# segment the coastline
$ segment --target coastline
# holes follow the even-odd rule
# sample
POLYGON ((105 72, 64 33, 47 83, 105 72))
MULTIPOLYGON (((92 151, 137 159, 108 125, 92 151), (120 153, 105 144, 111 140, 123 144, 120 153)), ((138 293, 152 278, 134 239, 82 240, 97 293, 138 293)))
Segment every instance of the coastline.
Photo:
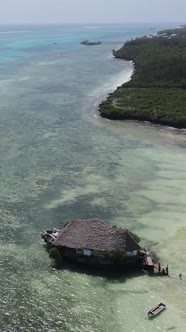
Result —
POLYGON ((100 93, 99 91, 97 92, 96 101, 94 104, 93 108, 91 111, 92 115, 97 118, 99 116, 101 119, 101 116, 98 110, 99 109, 99 105, 104 101, 106 101, 109 96, 119 87, 124 84, 130 81, 132 76, 134 72, 134 64, 132 61, 128 61, 123 59, 124 62, 127 63, 128 69, 126 73, 126 70, 122 70, 117 76, 112 76, 112 80, 111 80, 106 87, 104 83, 104 89, 102 85, 102 92, 100 93))
POLYGON ((118 79, 114 81, 113 82, 113 87, 112 85, 111 90, 108 94, 112 93, 115 90, 124 84, 130 81, 131 80, 134 73, 134 69, 135 65, 132 60, 129 60, 129 61, 125 59, 117 59, 117 58, 115 59, 121 61, 121 60, 125 62, 131 67, 129 72, 126 74, 125 72, 125 76, 123 79, 123 74, 122 72, 119 76, 118 74, 118 79))
POLYGON ((133 61, 129 61, 124 59, 115 59, 117 60, 126 62, 127 64, 130 68, 128 72, 127 73, 122 70, 120 74, 116 77, 114 76, 112 80, 112 82, 109 87, 103 90, 103 93, 100 94, 98 98, 98 99, 94 105, 93 111, 92 111, 94 115, 102 117, 99 111, 99 106, 100 104, 108 99, 110 95, 124 84, 130 81, 132 77, 134 72, 134 68, 135 64, 134 65, 133 61))
MULTIPOLYGON (((174 73, 175 77, 170 78, 165 69, 161 70, 165 72, 160 79, 156 78, 156 72, 161 69, 157 69, 165 64, 159 60, 170 62, 172 67, 179 67, 179 61, 175 62, 179 55, 180 49, 185 50, 184 40, 180 42, 179 37, 174 33, 171 41, 170 34, 176 31, 171 29, 166 31, 168 37, 162 41, 162 36, 166 33, 159 31, 155 37, 143 37, 129 41, 117 51, 113 50, 113 54, 115 58, 128 61, 132 64, 133 69, 129 80, 121 82, 113 91, 112 93, 108 93, 107 97, 97 106, 97 111, 101 117, 113 120, 128 120, 144 122, 177 128, 177 129, 186 128, 186 116, 184 112, 186 108, 185 76, 183 69, 182 77, 177 75, 181 69, 174 73), (178 39, 182 47, 174 47, 173 56, 169 54, 169 44, 174 43, 175 38, 175 45, 178 39), (153 46, 155 51, 160 52, 159 59, 154 60, 152 52, 153 46), (166 40, 168 46, 163 48, 162 43, 166 40), (150 74, 153 78, 143 79, 150 74), (161 52, 160 45, 163 49, 161 52), (152 61, 152 66, 150 66, 152 61)), ((183 37, 186 38, 186 28, 176 29, 183 32, 183 37)), ((181 66, 184 67, 185 53, 183 53, 183 60, 180 55, 182 61, 181 66)), ((171 72, 171 67, 166 70, 171 72)))

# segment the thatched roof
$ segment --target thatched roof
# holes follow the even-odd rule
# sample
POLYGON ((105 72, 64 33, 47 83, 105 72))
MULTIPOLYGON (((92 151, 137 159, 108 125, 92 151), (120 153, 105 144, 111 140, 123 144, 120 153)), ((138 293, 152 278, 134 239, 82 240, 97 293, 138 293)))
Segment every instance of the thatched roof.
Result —
POLYGON ((56 247, 65 247, 77 249, 88 249, 104 251, 108 251, 120 249, 121 250, 131 251, 141 249, 137 242, 133 239, 127 229, 114 228, 106 224, 102 221, 98 219, 78 220, 74 220, 66 224, 62 230, 59 234, 57 238, 53 243, 56 247))

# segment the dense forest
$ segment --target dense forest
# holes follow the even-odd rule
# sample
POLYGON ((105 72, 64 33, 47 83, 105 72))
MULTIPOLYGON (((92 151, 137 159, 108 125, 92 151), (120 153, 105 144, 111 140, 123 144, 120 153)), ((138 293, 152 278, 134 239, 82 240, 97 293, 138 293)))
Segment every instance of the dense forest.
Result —
POLYGON ((146 36, 126 42, 124 46, 117 51, 113 50, 113 55, 117 58, 132 60, 135 64, 133 76, 130 81, 124 84, 111 94, 106 101, 102 102, 99 109, 101 116, 113 119, 129 119, 146 121, 179 127, 186 127, 186 27, 183 26, 176 29, 159 31, 157 35, 146 36))

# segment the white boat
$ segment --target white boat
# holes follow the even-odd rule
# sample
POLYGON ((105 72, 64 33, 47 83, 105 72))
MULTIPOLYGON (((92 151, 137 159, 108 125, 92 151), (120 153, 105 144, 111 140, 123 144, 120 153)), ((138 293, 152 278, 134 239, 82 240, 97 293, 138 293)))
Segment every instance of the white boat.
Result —
POLYGON ((91 46, 93 45, 97 45, 101 44, 101 41, 95 41, 83 40, 85 41, 81 41, 81 44, 91 46))

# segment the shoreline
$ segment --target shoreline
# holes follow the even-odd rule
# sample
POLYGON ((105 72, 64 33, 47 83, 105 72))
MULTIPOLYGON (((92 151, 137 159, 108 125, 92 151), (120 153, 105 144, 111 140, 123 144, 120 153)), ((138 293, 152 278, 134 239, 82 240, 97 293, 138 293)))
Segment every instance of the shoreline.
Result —
MULTIPOLYGON (((112 76, 112 82, 110 83, 110 87, 108 87, 102 90, 102 92, 97 95, 96 101, 93 106, 93 108, 91 112, 93 115, 95 117, 100 116, 98 117, 102 118, 98 110, 99 109, 99 105, 109 97, 117 88, 126 83, 130 81, 134 71, 134 65, 132 61, 129 61, 122 59, 130 67, 127 73, 123 70, 116 76, 118 77, 112 76)), ((118 60, 120 59, 115 59, 118 60)))
POLYGON ((117 88, 130 81, 131 80, 134 73, 134 69, 135 65, 132 60, 121 59, 113 58, 116 60, 122 61, 121 60, 127 63, 127 65, 131 67, 129 72, 126 74, 125 75, 125 79, 121 78, 123 77, 122 73, 118 75, 118 79, 116 83, 116 81, 113 81, 114 83, 112 87, 111 86, 112 91, 108 92, 108 94, 113 93, 113 91, 117 89, 117 88))
POLYGON ((97 116, 97 115, 101 118, 103 118, 100 113, 99 110, 99 106, 102 102, 106 101, 109 96, 118 88, 124 84, 130 81, 133 75, 134 71, 134 65, 133 61, 130 60, 130 61, 123 59, 115 59, 120 61, 122 61, 121 60, 125 62, 131 67, 128 73, 123 75, 123 70, 117 77, 117 79, 113 79, 113 85, 106 91, 99 95, 98 99, 94 105, 92 113, 97 116), (125 78, 122 77, 125 75, 125 78))
MULTIPOLYGON (((186 128, 186 115, 183 110, 186 109, 185 101, 186 95, 186 83, 183 69, 182 77, 180 71, 185 64, 184 52, 183 55, 183 60, 180 55, 181 62, 181 66, 178 60, 180 49, 184 48, 184 38, 180 43, 179 35, 173 34, 176 29, 164 30, 167 31, 167 38, 163 38, 165 33, 161 31, 154 37, 142 37, 127 42, 117 51, 113 50, 113 54, 116 59, 121 59, 127 61, 132 64, 133 68, 131 75, 127 81, 124 81, 115 88, 112 93, 108 93, 106 98, 98 105, 97 112, 102 118, 106 118, 112 120, 118 120, 122 121, 126 120, 142 122, 148 122, 152 124, 161 125, 181 129, 186 128), (174 47, 173 54, 169 55, 169 44, 174 43, 175 38, 175 45, 178 40, 180 45, 174 47), (169 73, 172 67, 176 67, 171 78, 169 73), (154 53, 159 52, 158 59, 154 56, 152 50, 154 47, 154 53), (168 68, 162 67, 166 61, 170 64, 168 68), (160 79, 157 78, 156 72, 160 71, 160 79), (144 79, 145 75, 150 78, 144 79), (166 43, 162 45, 165 39, 166 43), (172 38, 168 37, 172 34, 172 38), (161 67, 163 73, 161 73, 161 67)), ((177 29, 183 31, 183 37, 186 38, 186 28, 181 29, 177 29)))

